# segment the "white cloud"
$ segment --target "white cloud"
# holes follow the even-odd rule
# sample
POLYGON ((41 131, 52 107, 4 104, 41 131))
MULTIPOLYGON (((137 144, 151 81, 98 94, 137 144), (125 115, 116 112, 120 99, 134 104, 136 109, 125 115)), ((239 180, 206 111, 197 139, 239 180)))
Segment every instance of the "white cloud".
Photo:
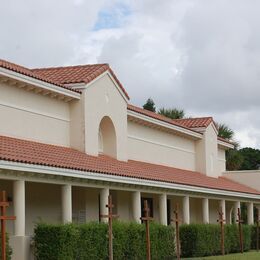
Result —
POLYGON ((2 3, 2 8, 7 11, 0 16, 0 29, 1 33, 0 56, 15 62, 31 66, 41 66, 84 63, 109 62, 129 93, 134 104, 142 105, 149 96, 153 97, 158 106, 175 106, 183 108, 192 115, 212 115, 219 121, 227 124, 237 132, 236 136, 243 146, 260 147, 260 122, 258 114, 260 110, 260 90, 259 86, 260 78, 260 38, 259 31, 260 19, 259 15, 260 1, 229 0, 221 0, 206 1, 200 0, 166 0, 162 1, 152 0, 146 1, 114 0, 109 2, 102 0, 89 2, 80 0, 54 1, 23 1, 13 0, 2 3))

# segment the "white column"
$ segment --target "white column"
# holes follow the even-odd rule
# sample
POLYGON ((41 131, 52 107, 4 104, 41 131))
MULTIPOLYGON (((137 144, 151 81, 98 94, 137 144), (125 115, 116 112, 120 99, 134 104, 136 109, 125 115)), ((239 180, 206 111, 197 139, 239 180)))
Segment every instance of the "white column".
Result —
MULTIPOLYGON (((103 188, 100 192, 100 214, 103 215, 108 215, 108 208, 106 206, 108 203, 109 189, 107 188, 103 188)), ((108 219, 106 218, 101 218, 101 221, 104 222, 108 222, 108 219)))
POLYGON ((186 224, 190 224, 190 209, 189 196, 185 196, 184 198, 183 196, 183 223, 186 224))
POLYGON ((13 195, 14 215, 16 216, 16 220, 14 222, 14 235, 17 236, 25 236, 25 181, 21 180, 19 180, 13 182, 13 195))
POLYGON ((72 222, 72 189, 71 185, 63 185, 61 188, 61 194, 62 212, 62 221, 64 224, 67 223, 72 222))
POLYGON ((226 203, 224 199, 220 200, 219 206, 220 204, 220 208, 222 211, 223 215, 223 219, 225 220, 224 224, 227 223, 226 214, 226 203))
POLYGON ((254 206, 252 202, 248 202, 250 203, 247 203, 247 219, 248 225, 253 225, 254 223, 254 206))
POLYGON ((159 197, 159 216, 160 224, 165 225, 167 225, 167 196, 164 192, 164 194, 160 194, 159 197))
POLYGON ((205 224, 209 224, 209 202, 208 198, 203 198, 202 201, 202 205, 203 219, 203 223, 205 224))
POLYGON ((238 224, 237 219, 238 221, 238 207, 240 210, 240 201, 235 201, 234 204, 234 209, 235 223, 238 224))
POLYGON ((134 221, 138 223, 141 223, 141 195, 140 191, 134 191, 132 194, 132 201, 133 217, 134 221))

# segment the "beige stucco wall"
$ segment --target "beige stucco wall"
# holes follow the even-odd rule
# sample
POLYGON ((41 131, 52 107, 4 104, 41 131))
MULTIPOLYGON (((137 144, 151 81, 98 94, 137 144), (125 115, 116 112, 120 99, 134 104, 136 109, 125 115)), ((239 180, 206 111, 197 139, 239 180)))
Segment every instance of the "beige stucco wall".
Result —
POLYGON ((144 161, 152 163, 166 165, 189 170, 195 170, 195 141, 190 139, 186 138, 173 134, 161 131, 157 129, 142 125, 136 123, 128 120, 128 155, 129 159, 144 161))
POLYGON ((117 159, 122 160, 127 160, 127 104, 125 100, 119 91, 110 77, 107 74, 102 77, 98 79, 85 89, 83 93, 85 100, 85 149, 86 153, 93 155, 98 155, 98 144, 99 126, 102 119, 107 116, 111 119, 114 125, 116 134, 117 150, 117 159))
POLYGON ((223 173, 223 176, 230 179, 234 181, 250 187, 260 191, 260 170, 253 170, 251 171, 228 171, 223 173))
POLYGON ((59 100, 38 94, 3 83, 0 83, 0 134, 15 137, 60 145, 69 146, 69 125, 70 117, 69 104, 59 100))
POLYGON ((84 95, 81 95, 81 99, 79 100, 74 100, 70 102, 70 146, 82 152, 86 151, 85 150, 85 119, 84 121, 85 113, 84 100, 84 95))
POLYGON ((218 170, 221 174, 222 173, 225 171, 226 171, 226 161, 225 150, 219 147, 218 148, 218 170))
POLYGON ((208 176, 213 177, 217 177, 221 175, 220 171, 219 170, 218 150, 217 139, 217 134, 213 123, 211 123, 205 130, 204 134, 202 139, 197 141, 196 144, 196 170, 208 176))

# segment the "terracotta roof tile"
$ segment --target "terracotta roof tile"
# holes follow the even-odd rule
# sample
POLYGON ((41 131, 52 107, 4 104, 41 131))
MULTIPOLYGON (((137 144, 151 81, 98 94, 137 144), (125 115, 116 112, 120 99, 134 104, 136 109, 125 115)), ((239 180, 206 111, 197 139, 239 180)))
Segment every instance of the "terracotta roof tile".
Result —
POLYGON ((143 179, 171 183, 188 185, 223 190, 227 190, 237 192, 256 194, 260 195, 260 192, 222 177, 216 178, 208 177, 200 173, 181 169, 137 161, 131 160, 124 162, 105 156, 91 156, 73 149, 64 147, 51 145, 29 141, 4 136, 0 136, 0 160, 4 160, 9 161, 62 168, 93 172, 126 177, 143 179))
POLYGON ((84 65, 72 66, 60 67, 42 68, 32 69, 32 71, 37 73, 37 74, 48 78, 60 84, 69 84, 82 83, 86 83, 86 84, 90 82, 106 71, 109 71, 121 89, 128 99, 129 99, 129 97, 125 89, 108 64, 94 64, 90 65, 84 65))
POLYGON ((49 78, 39 74, 25 67, 0 59, 0 67, 13 71, 17 73, 25 75, 47 83, 53 84, 60 87, 67 89, 74 92, 80 93, 80 91, 76 90, 72 90, 72 89, 61 84, 49 78))
POLYGON ((192 118, 182 119, 178 119, 172 120, 175 122, 189 128, 194 128, 207 127, 212 121, 213 123, 213 118, 211 117, 201 117, 199 118, 192 118))

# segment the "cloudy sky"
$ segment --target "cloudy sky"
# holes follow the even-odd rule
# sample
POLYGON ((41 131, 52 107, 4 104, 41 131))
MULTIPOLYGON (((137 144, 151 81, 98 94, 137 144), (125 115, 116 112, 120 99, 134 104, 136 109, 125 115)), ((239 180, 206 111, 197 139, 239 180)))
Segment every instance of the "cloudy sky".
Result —
POLYGON ((151 96, 158 107, 173 107, 184 108, 188 116, 205 116, 212 115, 216 121, 228 124, 236 133, 236 139, 240 141, 241 147, 248 146, 260 148, 260 53, 260 0, 161 0, 127 0, 123 1, 117 0, 54 0, 10 0, 1 2, 0 29, 0 58, 30 67, 39 67, 109 62, 130 95, 132 104, 141 105, 151 96))

